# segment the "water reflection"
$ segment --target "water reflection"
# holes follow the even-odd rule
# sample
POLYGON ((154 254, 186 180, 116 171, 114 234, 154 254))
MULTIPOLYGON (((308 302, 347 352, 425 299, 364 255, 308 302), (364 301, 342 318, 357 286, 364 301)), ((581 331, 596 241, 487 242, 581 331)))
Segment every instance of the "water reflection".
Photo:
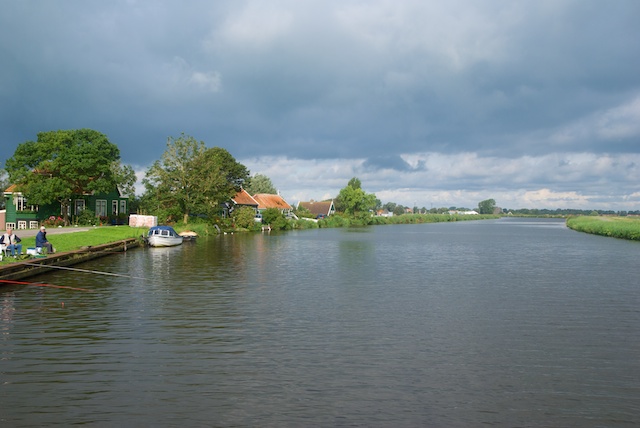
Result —
POLYGON ((14 321, 13 319, 15 311, 15 303, 14 305, 15 292, 11 291, 8 291, 0 295, 0 343, 3 343, 0 347, 0 360, 4 360, 11 357, 10 347, 5 344, 11 340, 11 334, 14 321))

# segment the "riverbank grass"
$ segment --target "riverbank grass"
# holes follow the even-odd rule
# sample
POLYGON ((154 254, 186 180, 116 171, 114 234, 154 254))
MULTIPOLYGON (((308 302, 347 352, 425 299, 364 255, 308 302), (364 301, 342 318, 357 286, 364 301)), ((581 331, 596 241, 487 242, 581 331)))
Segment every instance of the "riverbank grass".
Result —
POLYGON ((615 217, 593 216, 580 216, 568 218, 566 223, 568 227, 574 230, 587 233, 630 240, 636 240, 640 241, 640 218, 630 217, 615 217))
MULTIPOLYGON (((86 246, 94 246, 111 243, 130 238, 139 238, 147 232, 149 228, 141 228, 125 226, 112 226, 96 228, 86 231, 74 231, 69 227, 69 233, 64 233, 48 234, 47 238, 56 250, 56 252, 64 252, 78 250, 86 246)), ((27 252, 27 248, 35 248, 35 237, 26 237, 21 240, 23 254, 27 252)), ((12 263, 16 260, 10 256, 2 260, 1 264, 12 263)))
MULTIPOLYGON (((112 226, 96 228, 87 231, 56 234, 49 234, 47 238, 58 252, 72 251, 80 249, 85 246, 95 246, 114 242, 131 238, 138 238, 147 233, 148 228, 141 228, 125 226, 112 226)), ((29 247, 35 246, 35 238, 28 238, 22 241, 26 241, 29 239, 33 239, 33 245, 29 245, 29 247)), ((23 243, 23 249, 25 248, 23 243)))

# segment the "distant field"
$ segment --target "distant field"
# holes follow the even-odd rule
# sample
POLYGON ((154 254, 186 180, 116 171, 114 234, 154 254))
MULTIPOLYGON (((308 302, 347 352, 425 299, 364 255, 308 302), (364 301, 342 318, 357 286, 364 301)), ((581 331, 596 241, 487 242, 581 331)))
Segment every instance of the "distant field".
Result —
POLYGON ((569 228, 577 231, 599 235, 631 240, 640 240, 640 219, 633 217, 613 217, 591 216, 570 217, 566 223, 569 228))

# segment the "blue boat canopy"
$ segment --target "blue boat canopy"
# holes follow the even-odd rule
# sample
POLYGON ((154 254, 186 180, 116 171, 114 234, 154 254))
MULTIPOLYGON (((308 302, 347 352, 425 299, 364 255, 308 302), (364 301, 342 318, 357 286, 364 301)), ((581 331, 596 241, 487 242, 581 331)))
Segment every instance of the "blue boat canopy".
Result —
POLYGON ((160 226, 156 226, 150 227, 149 231, 148 232, 148 236, 153 236, 153 235, 157 236, 168 237, 179 237, 178 233, 170 226, 167 226, 164 225, 160 226))
POLYGON ((150 232, 154 230, 166 230, 175 232, 175 231, 171 226, 161 225, 159 226, 152 226, 149 230, 150 232))

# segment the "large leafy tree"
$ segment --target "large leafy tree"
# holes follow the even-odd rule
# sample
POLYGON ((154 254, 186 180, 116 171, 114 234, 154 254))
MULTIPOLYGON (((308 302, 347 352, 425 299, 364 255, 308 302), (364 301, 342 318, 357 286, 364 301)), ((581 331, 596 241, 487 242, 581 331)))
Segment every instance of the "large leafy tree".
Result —
POLYGON ((144 198, 147 208, 153 212, 165 211, 168 215, 182 215, 184 223, 188 223, 188 214, 211 214, 217 210, 220 204, 234 196, 243 182, 247 180, 249 173, 246 167, 235 160, 224 148, 207 148, 204 143, 184 134, 177 138, 170 137, 167 142, 167 148, 160 159, 149 168, 143 181, 146 191, 144 198))
POLYGON ((479 213, 482 214, 493 214, 494 210, 496 206, 496 201, 493 199, 488 199, 486 200, 480 201, 478 205, 479 213))
POLYGON ((28 141, 20 144, 11 158, 7 159, 6 166, 10 181, 18 186, 31 205, 41 205, 59 202, 65 215, 65 223, 68 224, 67 209, 74 195, 94 192, 99 193, 111 192, 117 185, 127 195, 133 195, 136 178, 133 170, 130 166, 121 164, 119 148, 102 133, 88 129, 39 132, 36 141, 28 141))
POLYGON ((375 208, 377 201, 375 194, 367 194, 361 187, 361 181, 355 177, 350 180, 345 188, 341 189, 337 198, 337 208, 347 214, 355 215, 356 213, 369 210, 375 208))
POLYGON ((243 183, 249 179, 249 171, 244 165, 240 163, 225 149, 218 147, 213 147, 205 150, 202 163, 200 164, 203 189, 204 204, 202 212, 210 216, 218 212, 222 203, 230 200, 240 189, 243 183))
POLYGON ((251 195, 260 194, 278 194, 277 190, 268 176, 261 174, 257 174, 250 178, 249 184, 245 186, 245 190, 251 195))

